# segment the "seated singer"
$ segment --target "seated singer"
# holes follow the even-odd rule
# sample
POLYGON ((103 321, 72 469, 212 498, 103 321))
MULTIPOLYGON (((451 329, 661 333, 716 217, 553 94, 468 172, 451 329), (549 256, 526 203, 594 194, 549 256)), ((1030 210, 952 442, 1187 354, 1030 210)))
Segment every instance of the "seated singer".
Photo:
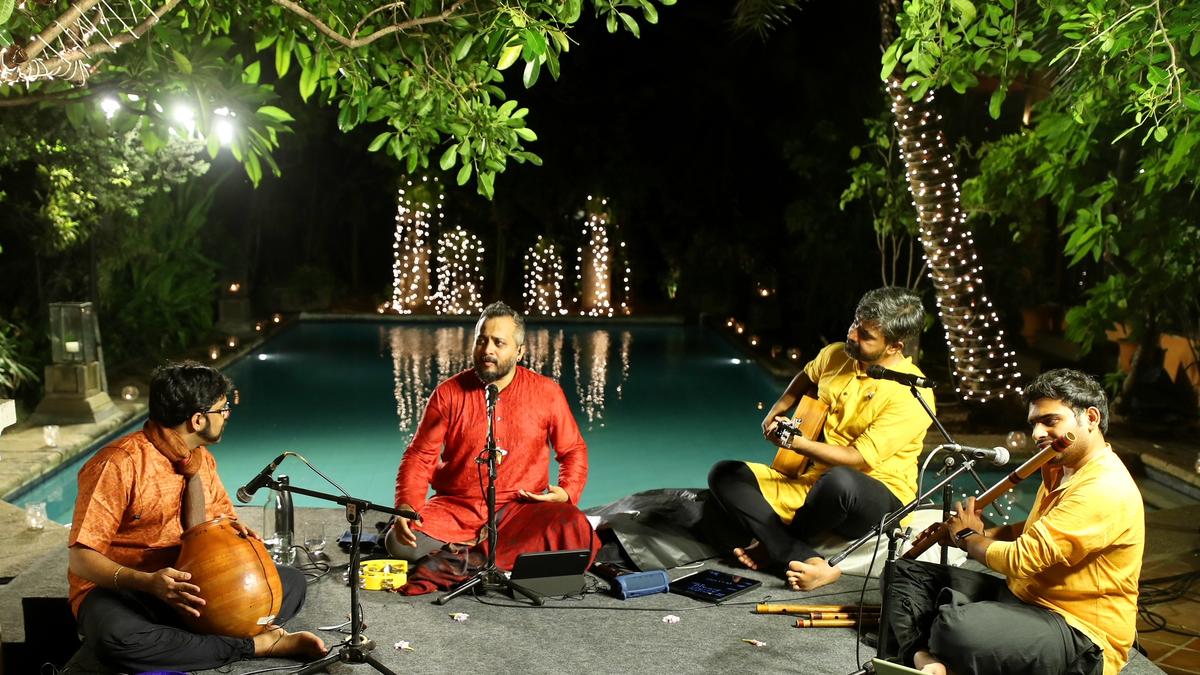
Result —
MULTIPOLYGON (((768 465, 736 461, 720 461, 709 472, 711 495, 708 516, 731 525, 742 539, 726 541, 740 562, 752 569, 763 569, 784 576, 793 590, 811 590, 837 581, 842 571, 829 565, 811 543, 830 532, 848 539, 863 535, 884 516, 915 497, 917 461, 930 419, 906 385, 893 381, 871 379, 866 370, 875 365, 902 373, 921 376, 921 372, 904 353, 905 345, 915 345, 923 324, 923 310, 919 297, 905 288, 887 287, 867 292, 859 302, 845 342, 828 345, 799 372, 762 421, 763 437, 776 446, 778 426, 807 392, 829 407, 821 441, 795 436, 789 448, 809 459, 807 467, 794 478, 768 465)), ((923 388, 922 397, 933 407, 932 391, 923 388)))
MULTIPOLYGON (((78 473, 78 491, 69 541, 69 601, 87 645, 105 665, 130 672, 210 669, 252 656, 283 656, 309 660, 327 652, 320 638, 309 632, 289 633, 277 626, 248 639, 197 634, 181 626, 179 612, 198 616, 205 611, 198 584, 205 582, 172 567, 179 555, 183 531, 190 526, 223 516, 236 519, 233 505, 217 473, 216 461, 203 444, 220 442, 233 405, 231 381, 215 369, 191 361, 163 366, 153 373, 149 393, 149 419, 142 430, 114 441, 89 460, 78 473)), ((281 624, 299 612, 307 589, 304 575, 293 568, 278 567, 284 597, 276 621, 281 624)), ((235 520, 234 527, 250 536, 256 536, 235 520)))
MULTIPOLYGON (((495 408, 495 443, 502 452, 496 479, 497 538, 496 565, 508 570, 521 552, 596 548, 592 528, 577 506, 587 478, 587 449, 561 387, 554 381, 515 364, 524 356, 525 325, 522 316, 500 301, 485 307, 476 326, 471 368, 443 381, 433 392, 416 433, 397 470, 395 507, 420 512, 419 522, 397 517, 385 540, 390 555, 415 563, 449 544, 460 550, 486 541, 486 504, 487 466, 484 460, 488 426, 485 387, 493 382, 500 391, 495 408), (549 461, 552 450, 559 465, 559 485, 549 484, 549 461), (425 500, 431 485, 435 495, 425 500)), ((434 590, 410 582, 409 595, 434 590)), ((442 577, 437 585, 451 581, 442 577)))
POLYGON ((944 543, 952 543, 1003 577, 905 560, 896 561, 889 616, 902 658, 927 673, 989 675, 1031 673, 1051 675, 1117 675, 1127 661, 1136 633, 1138 587, 1145 536, 1142 496, 1123 463, 1105 440, 1109 411, 1101 386, 1083 373, 1061 368, 1040 375, 1023 391, 1034 440, 1044 448, 1069 432, 1075 435, 1074 442, 1040 469, 1042 480, 1026 522, 985 529, 973 497, 955 506, 944 543))

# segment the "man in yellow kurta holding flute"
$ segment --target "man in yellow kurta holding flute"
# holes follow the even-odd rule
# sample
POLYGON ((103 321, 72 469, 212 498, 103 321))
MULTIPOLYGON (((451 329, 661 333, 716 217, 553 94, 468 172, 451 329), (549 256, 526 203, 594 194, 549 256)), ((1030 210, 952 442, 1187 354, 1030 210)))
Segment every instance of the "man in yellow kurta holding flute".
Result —
POLYGON ((1077 439, 1042 468, 1042 482, 1025 523, 985 529, 973 499, 957 505, 946 529, 946 539, 1004 578, 905 560, 896 562, 888 619, 899 644, 901 658, 926 672, 941 675, 1033 673, 1084 675, 1117 675, 1126 662, 1135 637, 1138 587, 1144 543, 1144 516, 1141 495, 1130 474, 1104 438, 1109 418, 1104 392, 1093 379, 1076 371, 1061 369, 1039 375, 1024 392, 1033 438, 1043 447, 1069 432, 1077 439))

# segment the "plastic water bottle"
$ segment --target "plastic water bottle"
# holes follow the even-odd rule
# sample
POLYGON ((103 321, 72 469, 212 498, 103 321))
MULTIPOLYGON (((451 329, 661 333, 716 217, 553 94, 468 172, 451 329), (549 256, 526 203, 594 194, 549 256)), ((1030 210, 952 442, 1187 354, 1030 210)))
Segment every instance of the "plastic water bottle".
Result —
MULTIPOLYGON (((283 565, 292 565, 296 557, 292 546, 294 538, 294 514, 291 493, 283 490, 272 490, 264 508, 264 531, 267 547, 276 563, 283 565)), ((289 477, 281 474, 276 480, 283 485, 289 485, 289 477)))

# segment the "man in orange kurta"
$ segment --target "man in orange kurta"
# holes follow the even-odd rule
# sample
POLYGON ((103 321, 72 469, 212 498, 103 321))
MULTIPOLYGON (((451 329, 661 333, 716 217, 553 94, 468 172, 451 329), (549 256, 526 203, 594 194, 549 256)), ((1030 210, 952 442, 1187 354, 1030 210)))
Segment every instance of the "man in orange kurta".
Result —
POLYGON ((1042 374, 1024 391, 1033 437, 1043 447, 1071 432, 1076 440, 1042 468, 1042 481, 1028 519, 1024 523, 985 529, 973 498, 955 506, 955 514, 948 522, 948 540, 1004 578, 903 560, 895 565, 889 616, 903 657, 927 673, 1013 674, 1117 675, 1127 661, 1136 633, 1138 585, 1145 540, 1143 504, 1139 490, 1121 460, 1104 440, 1109 415, 1104 392, 1094 380, 1076 371, 1061 369, 1042 374))
MULTIPOLYGON (((199 589, 189 573, 173 568, 180 551, 182 533, 188 527, 220 516, 235 519, 235 527, 253 537, 253 533, 237 522, 232 503, 218 475, 215 460, 204 444, 219 442, 232 409, 232 384, 222 373, 196 362, 183 362, 156 369, 150 385, 150 414, 143 430, 124 437, 97 452, 79 472, 79 487, 69 541, 69 599, 87 645, 104 664, 129 672, 209 669, 248 657, 269 655, 314 658, 326 653, 322 640, 309 632, 290 633, 277 626, 248 639, 190 633, 180 622, 180 613, 198 616, 205 611, 199 589)), ((304 599, 306 584, 303 574, 294 569, 280 567, 284 598, 275 622, 281 624, 297 612, 304 599)))
MULTIPOLYGON (((498 516, 497 566, 508 569, 521 552, 596 548, 590 525, 577 506, 587 478, 587 449, 560 386, 552 380, 515 364, 524 354, 524 323, 519 314, 499 301, 484 309, 476 328, 472 368, 441 383, 431 397, 417 431, 399 466, 396 488, 395 507, 420 512, 420 522, 399 518, 385 540, 392 555, 415 562, 451 543, 473 546, 486 539, 486 464, 481 463, 487 435, 486 386, 494 383, 499 390, 495 412, 495 441, 503 453, 496 478, 496 505, 498 516), (558 485, 549 483, 549 463, 552 452, 559 465, 558 485), (426 499, 431 486, 435 494, 426 499)), ((406 592, 428 592, 433 587, 412 585, 406 592)))

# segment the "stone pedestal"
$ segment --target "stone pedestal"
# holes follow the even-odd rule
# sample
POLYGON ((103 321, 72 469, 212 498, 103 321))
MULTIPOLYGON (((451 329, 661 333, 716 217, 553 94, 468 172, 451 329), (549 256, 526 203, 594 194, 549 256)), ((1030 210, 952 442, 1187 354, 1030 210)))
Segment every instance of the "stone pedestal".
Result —
POLYGON ((79 364, 52 364, 45 367, 45 396, 29 419, 30 424, 62 423, 66 424, 98 422, 118 413, 106 390, 101 362, 93 361, 79 364))
POLYGON ((0 399, 0 433, 8 427, 16 423, 16 406, 14 400, 6 399, 0 399))

